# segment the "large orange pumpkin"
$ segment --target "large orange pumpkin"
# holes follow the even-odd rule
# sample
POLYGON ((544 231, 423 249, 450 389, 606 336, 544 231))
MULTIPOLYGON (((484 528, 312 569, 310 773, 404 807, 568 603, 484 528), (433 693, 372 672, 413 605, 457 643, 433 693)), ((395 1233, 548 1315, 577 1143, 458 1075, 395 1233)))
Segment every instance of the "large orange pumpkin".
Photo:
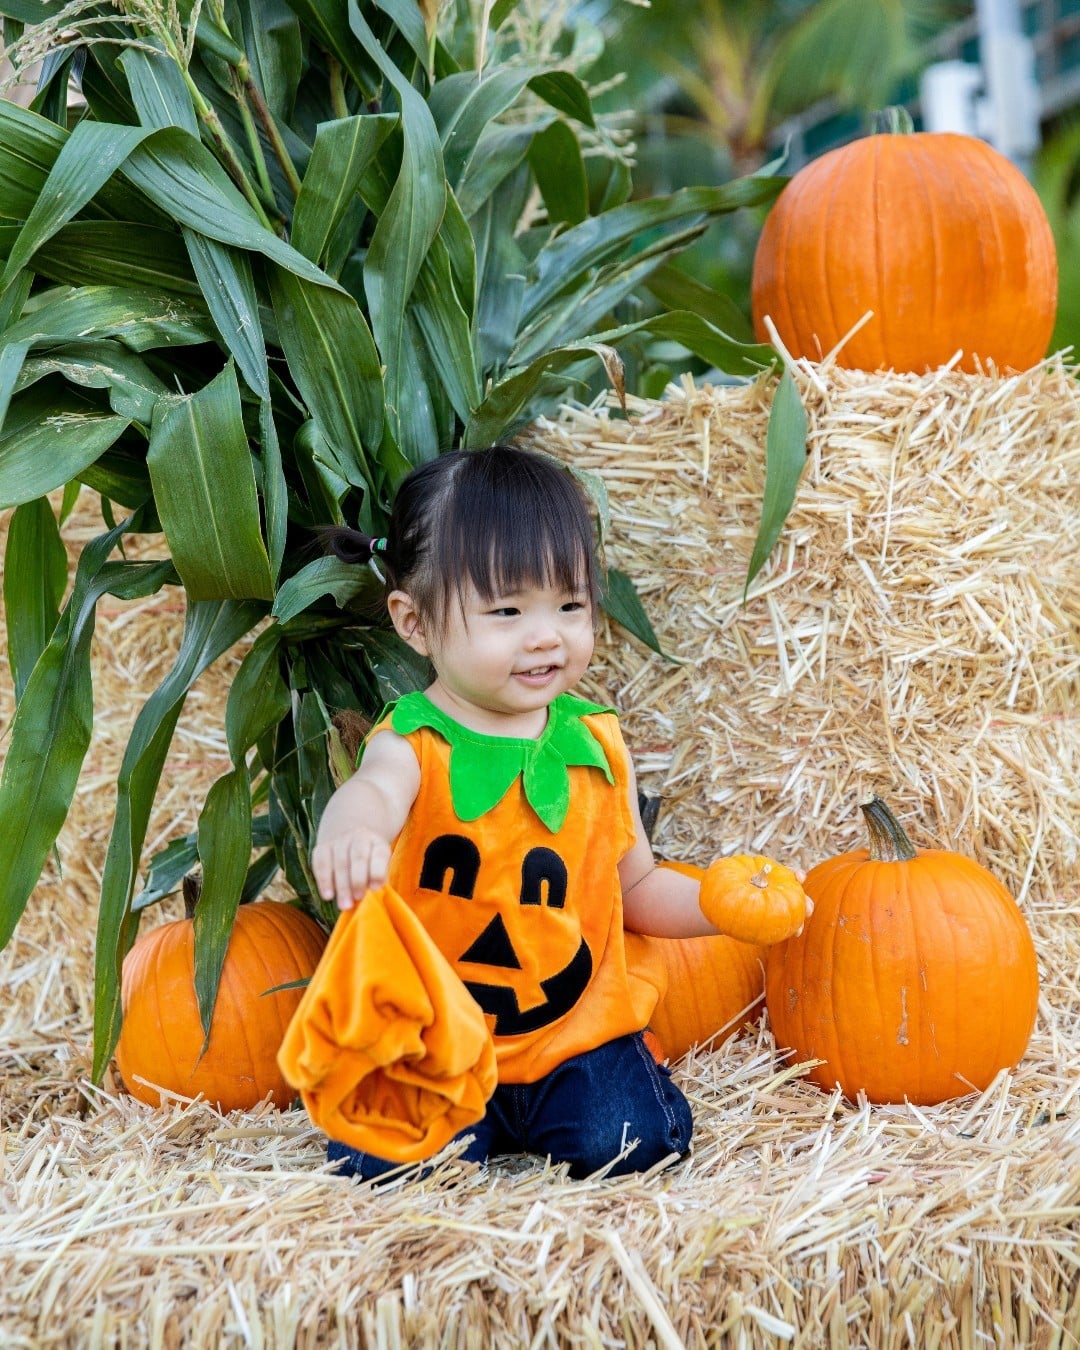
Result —
POLYGON ((804 884, 815 905, 801 935, 768 950, 765 997, 777 1045, 793 1049, 796 1060, 824 1060, 809 1072, 810 1079, 828 1090, 838 1085, 851 1100, 862 1090, 870 1101, 933 1104, 988 1086, 1000 1070, 1016 1065, 1025 1052, 1035 1020, 1039 985, 1035 952, 1027 925, 1012 896, 988 871, 973 860, 947 850, 914 848, 886 806, 876 797, 861 805, 870 831, 870 847, 830 859, 811 869, 804 884))
POLYGON ((981 139, 951 133, 879 134, 866 137, 827 153, 795 173, 768 214, 757 248, 752 277, 752 306, 758 339, 769 340, 764 318, 768 315, 792 355, 821 360, 871 310, 874 316, 845 343, 836 359, 841 366, 870 370, 884 368, 921 373, 946 363, 962 348, 961 369, 974 371, 977 357, 1003 368, 1027 369, 1045 356, 1054 325, 1057 299, 1057 267, 1053 234, 1035 191, 1016 167, 981 139))
POLYGON ((160 1094, 141 1079, 189 1098, 200 1094, 223 1110, 249 1109, 270 1094, 275 1106, 286 1107, 296 1095, 279 1070, 275 1056, 303 992, 302 987, 269 994, 265 991, 311 977, 327 940, 320 926, 293 906, 269 900, 240 906, 227 950, 206 1054, 201 1054, 204 1039, 194 984, 194 926, 190 916, 144 932, 124 959, 122 974, 123 1028, 116 1052, 116 1064, 128 1090, 140 1100, 159 1106, 160 1094))
MULTIPOLYGON (((723 1040, 739 1030, 744 1021, 757 1015, 757 1006, 763 998, 766 948, 726 936, 708 936, 692 938, 657 938, 627 931, 625 935, 627 963, 632 972, 646 974, 662 991, 650 1020, 650 1028, 659 1044, 658 1059, 678 1059, 690 1048, 720 1033, 723 1040)), ((701 880, 706 871, 689 863, 665 862, 660 864, 701 880)))

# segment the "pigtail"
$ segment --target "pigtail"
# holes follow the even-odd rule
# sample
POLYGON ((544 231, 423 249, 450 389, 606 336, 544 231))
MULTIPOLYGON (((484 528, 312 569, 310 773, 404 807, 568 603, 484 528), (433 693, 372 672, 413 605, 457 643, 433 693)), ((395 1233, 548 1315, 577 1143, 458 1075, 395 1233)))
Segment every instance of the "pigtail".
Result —
POLYGON ((324 550, 346 563, 363 565, 369 563, 373 557, 378 558, 385 554, 387 542, 385 538, 373 537, 346 526, 322 526, 314 531, 324 550))

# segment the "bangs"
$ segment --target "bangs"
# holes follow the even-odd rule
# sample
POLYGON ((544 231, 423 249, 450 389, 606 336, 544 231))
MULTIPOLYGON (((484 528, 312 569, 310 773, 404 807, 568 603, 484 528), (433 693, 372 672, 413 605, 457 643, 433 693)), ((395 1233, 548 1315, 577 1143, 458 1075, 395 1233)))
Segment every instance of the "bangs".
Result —
POLYGON ((494 455, 469 455, 433 524, 430 559, 440 583, 443 616, 465 582, 470 582, 485 602, 530 586, 551 586, 571 593, 584 592, 595 606, 597 593, 593 522, 580 489, 567 471, 553 461, 517 452, 509 463, 494 455))

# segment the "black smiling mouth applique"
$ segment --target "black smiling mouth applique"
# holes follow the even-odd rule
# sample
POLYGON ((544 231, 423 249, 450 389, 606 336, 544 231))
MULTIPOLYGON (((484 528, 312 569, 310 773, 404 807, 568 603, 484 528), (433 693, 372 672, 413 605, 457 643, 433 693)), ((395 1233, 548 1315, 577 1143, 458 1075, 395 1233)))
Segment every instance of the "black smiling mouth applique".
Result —
MULTIPOLYGON (((483 1011, 495 1018, 493 1035, 510 1036, 530 1033, 561 1019, 574 1007, 586 989, 593 973, 593 957, 583 937, 573 957, 563 968, 538 981, 546 1001, 522 1011, 516 990, 509 985, 465 980, 464 984, 483 1011)), ((471 900, 480 871, 480 857, 474 841, 460 835, 444 834, 431 841, 426 850, 419 880, 420 887, 471 900)), ((559 855, 547 847, 533 847, 522 861, 521 907, 560 909, 565 905, 567 885, 566 867, 559 855)), ((460 962, 520 971, 522 967, 503 916, 498 913, 459 958, 460 962)))

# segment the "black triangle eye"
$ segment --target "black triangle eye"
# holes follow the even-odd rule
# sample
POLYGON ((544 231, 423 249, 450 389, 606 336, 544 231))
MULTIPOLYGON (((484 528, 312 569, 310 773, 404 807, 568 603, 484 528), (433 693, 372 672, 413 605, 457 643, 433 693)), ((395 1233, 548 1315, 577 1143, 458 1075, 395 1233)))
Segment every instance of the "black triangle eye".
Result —
POLYGON ((420 888, 446 893, 470 900, 474 893, 480 865, 480 851, 473 841, 461 835, 445 834, 433 839, 425 851, 419 882, 420 888))
POLYGON ((564 862, 558 854, 546 847, 533 847, 525 856, 522 866, 522 883, 520 901, 521 905, 539 905, 543 903, 552 908, 564 908, 567 891, 567 872, 564 862))

